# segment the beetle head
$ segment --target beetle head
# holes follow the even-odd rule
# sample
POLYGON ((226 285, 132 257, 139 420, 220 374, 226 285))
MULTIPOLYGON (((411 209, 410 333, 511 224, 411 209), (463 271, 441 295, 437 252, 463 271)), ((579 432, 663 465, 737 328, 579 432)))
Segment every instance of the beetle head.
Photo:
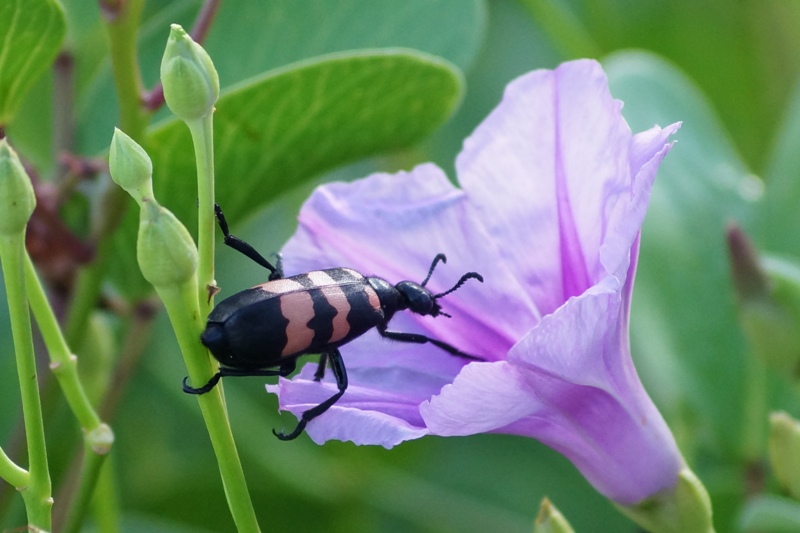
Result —
POLYGON ((395 287, 402 296, 409 310, 416 314, 437 316, 441 313, 441 309, 432 293, 422 285, 411 281, 404 281, 397 284, 395 287))
POLYGON ((440 261, 446 264, 446 256, 441 253, 436 255, 423 282, 419 284, 409 281, 405 281, 398 283, 395 287, 402 295, 408 307, 408 309, 417 314, 435 316, 443 315, 449 317, 451 316, 444 312, 436 300, 457 290, 469 279, 476 279, 481 282, 484 282, 482 276, 475 272, 469 272, 463 275, 460 279, 451 289, 439 294, 432 294, 425 286, 430 279, 433 272, 436 266, 440 261))

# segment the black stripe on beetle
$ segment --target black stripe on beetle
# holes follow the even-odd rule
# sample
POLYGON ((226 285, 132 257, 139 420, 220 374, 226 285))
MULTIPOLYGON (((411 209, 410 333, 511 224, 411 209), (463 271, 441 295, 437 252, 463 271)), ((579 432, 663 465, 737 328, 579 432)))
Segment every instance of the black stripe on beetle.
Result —
POLYGON ((198 388, 190 387, 184 377, 183 390, 191 394, 203 394, 211 390, 223 376, 287 376, 294 371, 297 357, 308 354, 321 354, 315 378, 319 382, 328 363, 336 379, 338 392, 327 400, 303 413, 294 431, 288 434, 273 431, 280 440, 291 440, 300 435, 309 421, 322 414, 339 400, 347 388, 347 374, 338 348, 374 328, 384 337, 398 341, 422 344, 430 343, 455 356, 473 360, 482 360, 444 342, 419 334, 387 331, 388 323, 396 312, 406 310, 425 316, 451 316, 442 311, 437 300, 459 289, 469 278, 483 282, 483 277, 474 272, 465 273, 452 288, 440 294, 433 294, 425 287, 438 263, 447 261, 444 254, 438 254, 433 260, 425 278, 421 283, 403 281, 394 285, 381 278, 365 276, 350 268, 337 268, 315 271, 284 278, 280 266, 280 256, 275 267, 247 243, 230 234, 227 223, 219 206, 215 206, 215 213, 224 237, 224 243, 270 270, 269 281, 233 295, 220 302, 209 314, 206 327, 200 339, 222 366, 209 382, 198 388))

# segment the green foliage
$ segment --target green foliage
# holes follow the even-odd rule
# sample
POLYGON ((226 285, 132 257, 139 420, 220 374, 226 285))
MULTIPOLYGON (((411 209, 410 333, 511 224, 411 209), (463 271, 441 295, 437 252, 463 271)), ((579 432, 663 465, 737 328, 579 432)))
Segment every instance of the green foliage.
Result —
MULTIPOLYGON (((459 101, 462 89, 459 73, 446 62, 414 51, 388 50, 338 54, 290 66, 232 88, 220 97, 215 114, 215 164, 217 171, 217 200, 226 210, 243 218, 320 173, 340 165, 392 149, 403 148, 428 135, 452 113, 459 101)), ((156 197, 190 227, 196 227, 196 206, 194 196, 186 193, 196 188, 195 163, 189 131, 179 120, 170 120, 154 128, 147 137, 147 150, 153 160, 156 197)), ((119 278, 121 290, 148 290, 127 274, 119 278)), ((116 258, 120 261, 134 262, 128 246, 123 243, 116 258)), ((135 217, 128 216, 126 230, 135 229, 135 217)), ((132 272, 131 265, 118 265, 121 272, 132 272)))
POLYGON ((796 501, 788 498, 767 495, 755 498, 748 502, 738 524, 738 530, 747 533, 754 533, 766 531, 773 533, 792 533, 797 531, 800 526, 800 504, 796 501))
POLYGON ((38 77, 49 68, 63 41, 66 29, 63 12, 56 0, 8 0, 0 4, 0 34, 3 48, 0 57, 0 124, 8 123, 38 77))
MULTIPOLYGON (((497 102, 509 80, 533 68, 550 68, 580 52, 601 58, 633 131, 684 121, 657 179, 644 229, 632 313, 632 348, 639 375, 675 433, 683 454, 711 493, 717 531, 795 531, 800 520, 796 501, 766 495, 746 500, 746 491, 772 491, 769 471, 756 478, 741 443, 767 431, 767 419, 748 419, 742 414, 753 406, 751 351, 738 323, 725 243, 725 223, 735 219, 754 239, 756 246, 796 264, 799 258, 800 144, 800 4, 778 0, 635 2, 615 0, 541 2, 537 0, 410 0, 402 2, 363 0, 245 0, 223 3, 203 44, 218 69, 222 91, 214 115, 217 193, 238 235, 266 251, 279 249, 292 227, 297 207, 314 183, 433 160, 449 170, 464 138, 497 102)), ((512 437, 487 435, 458 439, 426 439, 386 451, 333 443, 319 448, 304 438, 287 446, 269 433, 283 423, 259 379, 226 385, 226 400, 253 500, 264 530, 389 531, 531 531, 535 503, 548 494, 577 531, 633 531, 633 527, 590 488, 567 461, 541 445, 512 437)), ((184 369, 165 317, 142 320, 150 292, 135 263, 136 212, 129 208, 102 284, 105 307, 103 318, 113 335, 101 367, 111 364, 130 380, 114 417, 116 469, 123 526, 131 531, 228 531, 232 524, 196 401, 179 390, 184 369)), ((0 1, 0 123, 7 123, 8 139, 45 182, 57 178, 56 154, 66 147, 54 141, 54 96, 68 94, 52 76, 44 76, 67 33, 67 49, 74 60, 74 129, 67 128, 71 149, 84 156, 104 155, 120 113, 112 76, 105 24, 96 2, 65 0, 65 12, 52 0, 0 1)), ((140 141, 152 158, 156 198, 193 232, 197 222, 194 156, 187 127, 161 109, 140 141)), ((192 26, 200 1, 146 3, 138 41, 138 59, 145 88, 155 85, 170 23, 192 26)), ((88 240, 93 234, 107 180, 84 183, 60 210, 71 231, 88 240)), ((264 271, 221 249, 217 281, 228 293, 264 281, 264 271)), ((767 372, 763 406, 800 411, 791 377, 767 372)), ((0 485, 0 528, 16 528, 25 520, 10 503, 18 496, 0 485)), ((0 404, 0 444, 5 448, 17 424, 18 398, 0 404)), ((58 444, 52 454, 55 486, 61 485, 71 452, 58 444)), ((0 358, 0 390, 17 390, 10 356, 0 358)), ((0 354, 10 353, 7 310, 0 304, 0 354)), ((55 427, 73 427, 56 405, 44 420, 55 427)), ((71 286, 53 277, 51 287, 71 286)))
POLYGON ((634 52, 622 52, 608 58, 605 64, 610 78, 612 94, 626 103, 623 112, 635 132, 654 124, 667 124, 683 119, 681 130, 674 136, 676 142, 659 171, 642 234, 641 251, 633 303, 633 352, 650 394, 670 408, 704 412, 703 423, 715 425, 710 435, 730 454, 741 428, 731 422, 737 420, 742 404, 732 400, 726 387, 708 387, 712 374, 717 384, 724 380, 731 387, 741 387, 744 354, 742 336, 737 332, 733 294, 724 239, 725 223, 733 217, 745 223, 752 216, 753 204, 741 195, 754 181, 726 137, 708 103, 695 85, 670 65, 652 55, 634 52), (723 353, 728 364, 722 365, 708 354, 723 353), (681 328, 672 327, 677 323, 686 324, 681 328))
MULTIPOLYGON (((458 72, 441 60, 412 51, 392 50, 344 54, 294 65, 232 88, 220 98, 215 115, 215 156, 220 203, 243 218, 276 197, 315 175, 339 165, 394 148, 406 147, 429 134, 452 113, 460 99, 461 81, 458 72)), ((182 218, 190 218, 195 205, 185 192, 194 184, 194 163, 188 130, 178 121, 172 120, 155 128, 148 137, 147 149, 153 159, 155 175, 169 175, 171 179, 157 180, 156 195, 182 218)))

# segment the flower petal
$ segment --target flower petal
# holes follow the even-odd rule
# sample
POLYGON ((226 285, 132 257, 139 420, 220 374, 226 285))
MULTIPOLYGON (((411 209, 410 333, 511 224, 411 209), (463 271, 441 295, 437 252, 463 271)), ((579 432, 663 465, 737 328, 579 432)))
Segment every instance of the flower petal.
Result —
POLYGON ((600 492, 620 503, 631 504, 675 483, 682 461, 673 438, 660 414, 642 387, 631 362, 626 337, 620 335, 617 317, 622 310, 618 282, 609 276, 608 281, 570 300, 533 330, 512 349, 508 362, 467 365, 451 386, 443 388, 442 393, 419 407, 426 425, 434 435, 462 435, 490 431, 517 434, 537 439, 559 451, 571 460, 600 492))
POLYGON ((525 378, 519 368, 504 361, 489 363, 473 363, 465 367, 452 384, 445 386, 440 394, 421 404, 418 409, 432 434, 444 436, 467 435, 495 431, 530 416, 543 407, 537 400, 534 393, 525 382, 525 378))
POLYGON ((632 135, 620 113, 621 103, 610 96, 605 75, 597 62, 585 60, 566 63, 552 71, 538 70, 521 77, 508 85, 502 102, 465 142, 465 146, 456 163, 460 182, 491 234, 502 236, 507 245, 500 249, 501 255, 517 273, 542 314, 550 313, 570 297, 580 294, 605 273, 600 264, 598 251, 608 230, 609 214, 619 197, 631 193, 629 147, 632 135))
MULTIPOLYGON (((317 443, 331 438, 388 446, 427 434, 462 435, 483 432, 503 432, 537 438, 567 456, 599 491, 621 504, 632 504, 674 484, 683 462, 668 428, 639 381, 628 350, 628 314, 641 227, 657 167, 671 145, 666 141, 679 124, 632 135, 620 113, 621 103, 610 97, 605 76, 596 61, 577 61, 563 64, 554 71, 536 71, 511 82, 501 103, 467 140, 456 164, 464 191, 454 188, 435 165, 423 165, 407 173, 380 174, 349 184, 321 186, 303 208, 297 233, 285 248, 287 273, 349 265, 368 275, 376 274, 393 283, 403 279, 421 280, 437 252, 447 253, 449 265, 438 267, 429 285, 434 294, 447 290, 466 271, 480 272, 487 281, 482 285, 471 281, 441 302, 452 320, 399 313, 391 322, 391 330, 423 333, 485 358, 485 362, 467 362, 431 346, 389 342, 372 331, 342 349, 351 385, 340 401, 306 428, 317 443)), ((331 377, 313 383, 313 364, 292 381, 284 380, 268 390, 280 393, 281 405, 298 415, 337 392, 331 377)))
POLYGON ((605 271, 624 281, 630 262, 636 260, 637 253, 630 254, 633 243, 642 226, 649 202, 651 190, 661 161, 673 145, 667 139, 680 128, 681 123, 676 123, 664 128, 655 127, 632 137, 630 148, 630 174, 632 182, 628 190, 609 202, 608 229, 599 252, 599 259, 605 271))
MULTIPOLYGON (((350 441, 358 445, 379 445, 389 449, 405 441, 420 438, 430 433, 426 428, 412 425, 400 418, 375 410, 365 410, 360 407, 349 407, 343 403, 337 403, 323 415, 311 421, 305 431, 313 441, 320 445, 330 440, 350 441)), ((302 395, 305 391, 304 385, 310 386, 310 382, 295 382, 281 379, 280 385, 267 387, 269 392, 280 394, 282 401, 284 395, 302 395)), ((282 409, 289 410, 299 418, 304 410, 314 405, 306 405, 292 404, 288 407, 282 407, 282 409)))
MULTIPOLYGON (((436 253, 446 253, 448 264, 438 266, 427 287, 435 293, 447 290, 467 271, 476 271, 483 275, 485 282, 470 281, 461 288, 441 301, 444 311, 452 315, 451 319, 413 316, 409 313, 399 313, 391 324, 393 330, 419 332, 455 345, 466 352, 491 359, 504 356, 506 350, 539 316, 514 275, 500 258, 495 238, 487 234, 481 220, 473 216, 463 192, 453 186, 439 168, 426 163, 408 172, 375 175, 350 183, 332 183, 318 188, 301 210, 297 232, 283 249, 285 268, 288 274, 338 266, 352 266, 368 276, 376 275, 394 284, 402 280, 422 281, 436 253)), ((382 344, 371 343, 362 345, 374 353, 387 350, 385 339, 382 344)), ((419 349, 392 343, 404 354, 419 349)))
MULTIPOLYGON (((348 373, 351 383, 343 397, 323 415, 309 423, 306 431, 312 439, 319 444, 331 439, 351 441, 357 444, 375 444, 390 448, 404 440, 415 439, 428 434, 420 416, 418 406, 421 400, 429 397, 431 390, 439 390, 445 382, 440 378, 399 368, 389 369, 349 369, 348 373), (368 386, 361 386, 357 383, 368 383, 368 386)), ((307 364, 293 380, 280 379, 278 385, 266 385, 269 392, 279 394, 282 409, 291 411, 299 418, 303 412, 319 404, 336 393, 338 389, 330 376, 322 382, 312 381, 317 365, 307 364)))

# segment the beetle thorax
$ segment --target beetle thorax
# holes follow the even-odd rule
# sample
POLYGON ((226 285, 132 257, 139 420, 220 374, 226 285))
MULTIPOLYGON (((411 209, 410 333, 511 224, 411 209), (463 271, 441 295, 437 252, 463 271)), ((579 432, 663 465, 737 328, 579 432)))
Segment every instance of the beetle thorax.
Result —
POLYGON ((368 277, 367 281, 375 290, 380 300, 381 306, 387 321, 393 316, 395 312, 407 309, 414 313, 425 316, 426 315, 437 316, 441 313, 441 309, 434 296, 429 290, 416 282, 408 281, 403 281, 393 286, 385 280, 375 277, 368 277))

